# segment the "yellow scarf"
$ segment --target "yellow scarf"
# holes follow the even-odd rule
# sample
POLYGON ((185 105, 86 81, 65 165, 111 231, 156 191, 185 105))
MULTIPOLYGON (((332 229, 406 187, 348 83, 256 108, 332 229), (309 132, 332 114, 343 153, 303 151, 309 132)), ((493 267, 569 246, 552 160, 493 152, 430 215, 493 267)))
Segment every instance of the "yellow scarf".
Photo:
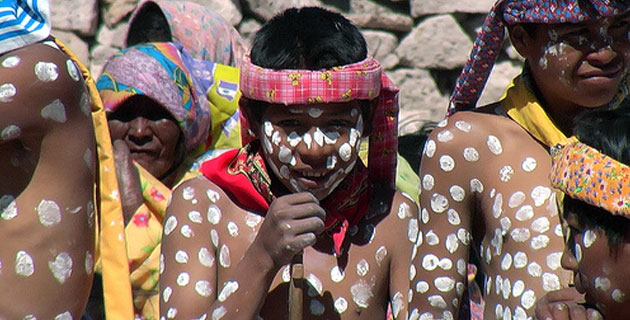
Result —
POLYGON ((506 90, 500 102, 503 108, 511 118, 519 124, 535 138, 549 147, 559 144, 566 144, 569 140, 563 132, 561 132, 553 121, 545 111, 532 91, 528 86, 522 75, 515 77, 506 90))

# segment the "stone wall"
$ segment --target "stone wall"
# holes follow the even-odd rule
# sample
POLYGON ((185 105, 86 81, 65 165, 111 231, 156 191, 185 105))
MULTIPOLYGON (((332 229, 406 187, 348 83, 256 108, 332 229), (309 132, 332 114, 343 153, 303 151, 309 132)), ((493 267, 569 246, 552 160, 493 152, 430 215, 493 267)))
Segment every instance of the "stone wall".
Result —
MULTIPOLYGON (((243 0, 192 0, 215 9, 235 26, 247 40, 267 20, 277 12, 292 6, 323 6, 343 14, 362 30, 367 40, 370 53, 382 63, 390 77, 401 89, 401 109, 399 134, 413 132, 428 120, 440 120, 444 115, 448 102, 448 97, 461 68, 467 59, 474 38, 494 0, 243 0)), ((70 46, 89 67, 96 78, 99 75, 106 60, 123 46, 129 16, 139 0, 51 0, 54 34, 70 46)), ((521 68, 522 60, 507 41, 502 54, 494 69, 480 103, 488 102, 499 98, 508 82, 521 68)))

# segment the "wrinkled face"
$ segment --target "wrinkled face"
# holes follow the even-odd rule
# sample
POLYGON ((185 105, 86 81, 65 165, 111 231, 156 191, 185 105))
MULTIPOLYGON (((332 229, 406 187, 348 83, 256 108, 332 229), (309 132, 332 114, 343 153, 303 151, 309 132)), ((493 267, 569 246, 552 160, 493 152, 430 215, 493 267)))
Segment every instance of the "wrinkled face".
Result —
POLYGON ((343 180, 356 164, 360 140, 363 130, 363 118, 357 100, 346 103, 336 103, 312 105, 269 105, 261 116, 262 124, 259 133, 266 161, 276 176, 286 188, 292 192, 310 191, 319 201, 326 198, 343 180))
POLYGON ((605 319, 627 319, 627 311, 630 304, 630 255, 630 239, 623 240, 615 251, 611 251, 606 234, 602 230, 581 228, 574 214, 569 213, 567 219, 571 230, 562 260, 563 267, 573 271, 576 288, 579 292, 586 294, 586 300, 587 304, 594 306, 601 312, 605 319))
POLYGON ((137 95, 128 99, 114 112, 108 115, 108 122, 112 140, 120 139, 125 141, 130 150, 132 159, 149 171, 153 176, 159 179, 163 177, 172 167, 177 165, 180 157, 177 151, 181 133, 180 127, 166 109, 162 105, 143 95, 137 95))
POLYGON ((556 103, 591 108, 603 106, 610 101, 617 91, 618 86, 629 65, 630 57, 630 45, 628 37, 630 22, 630 15, 621 15, 615 17, 605 18, 578 24, 565 24, 537 25, 533 34, 533 45, 528 58, 533 76, 538 86, 549 104, 556 103))

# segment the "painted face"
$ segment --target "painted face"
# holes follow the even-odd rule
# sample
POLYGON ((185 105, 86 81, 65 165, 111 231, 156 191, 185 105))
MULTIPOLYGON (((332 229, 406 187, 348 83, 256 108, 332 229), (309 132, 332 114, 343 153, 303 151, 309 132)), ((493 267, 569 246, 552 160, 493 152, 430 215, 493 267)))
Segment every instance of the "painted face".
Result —
POLYGON ((112 140, 120 139, 125 141, 131 153, 132 158, 156 177, 161 179, 177 163, 180 157, 177 153, 178 145, 181 134, 181 129, 169 112, 157 102, 143 95, 137 95, 128 99, 114 112, 108 115, 108 122, 112 140))
POLYGON ((630 58, 630 44, 628 38, 630 23, 630 14, 608 18, 604 18, 579 24, 565 24, 537 25, 533 34, 533 44, 528 58, 533 76, 546 101, 554 106, 564 106, 569 108, 580 107, 594 108, 602 106, 609 102, 615 94, 622 78, 629 66, 630 58))
POLYGON ((601 312, 605 319, 623 319, 627 318, 626 310, 630 304, 630 274, 627 269, 630 262, 630 241, 626 239, 621 241, 618 248, 611 248, 608 243, 608 238, 603 230, 581 228, 574 213, 568 213, 567 220, 571 230, 562 260, 563 267, 574 272, 574 281, 578 291, 586 294, 586 300, 587 304, 594 306, 601 312))
POLYGON ((343 180, 356 164, 360 139, 363 131, 363 120, 357 100, 346 103, 336 103, 312 105, 294 105, 290 106, 276 105, 268 106, 262 116, 262 123, 259 135, 263 148, 263 152, 267 163, 284 186, 292 192, 299 192, 308 191, 320 200, 326 198, 343 180))

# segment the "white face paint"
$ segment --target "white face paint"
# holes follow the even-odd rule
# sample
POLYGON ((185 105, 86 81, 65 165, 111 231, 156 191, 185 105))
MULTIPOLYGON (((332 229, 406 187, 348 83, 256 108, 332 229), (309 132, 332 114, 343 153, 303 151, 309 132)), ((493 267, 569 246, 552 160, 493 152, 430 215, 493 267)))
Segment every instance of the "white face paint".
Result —
POLYGON ((314 118, 318 118, 322 115, 323 111, 324 110, 314 107, 312 107, 308 109, 308 113, 310 117, 314 118))
POLYGON ((297 134, 297 133, 293 131, 289 133, 289 134, 287 137, 287 141, 291 147, 295 148, 302 140, 302 137, 297 134))
POLYGON ((341 159, 345 162, 349 161, 352 156, 352 147, 347 143, 343 143, 339 148, 338 152, 341 159))
POLYGON ((309 132, 305 132, 302 138, 302 140, 305 144, 307 148, 307 149, 311 149, 312 143, 312 138, 309 132))
POLYGON ((327 161, 326 168, 330 170, 334 168, 335 168, 337 161, 337 157, 334 155, 330 155, 327 159, 327 161))
POLYGON ((263 127, 265 134, 267 137, 271 137, 273 133, 274 129, 272 123, 269 121, 264 121, 263 123, 263 127))
POLYGON ((313 134, 313 138, 315 142, 320 148, 324 146, 324 134, 320 129, 319 127, 316 127, 314 132, 313 134))
POLYGON ((292 150, 283 145, 281 145, 278 154, 278 160, 283 163, 287 164, 291 161, 291 157, 293 156, 292 150))

